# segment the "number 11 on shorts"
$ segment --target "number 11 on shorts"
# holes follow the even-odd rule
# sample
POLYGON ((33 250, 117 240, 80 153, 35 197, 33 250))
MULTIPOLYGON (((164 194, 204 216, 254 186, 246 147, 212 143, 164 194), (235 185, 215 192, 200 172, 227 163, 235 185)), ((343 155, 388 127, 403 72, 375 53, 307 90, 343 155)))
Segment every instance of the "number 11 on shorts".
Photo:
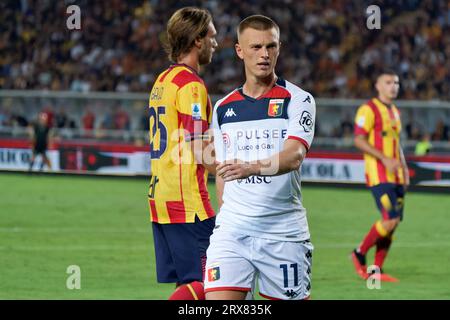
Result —
MULTIPOLYGON (((288 265, 286 264, 281 264, 280 267, 282 270, 283 271, 284 285, 285 288, 289 287, 288 265)), ((290 266, 293 270, 294 283, 294 287, 298 286, 298 264, 296 263, 292 264, 290 266)))

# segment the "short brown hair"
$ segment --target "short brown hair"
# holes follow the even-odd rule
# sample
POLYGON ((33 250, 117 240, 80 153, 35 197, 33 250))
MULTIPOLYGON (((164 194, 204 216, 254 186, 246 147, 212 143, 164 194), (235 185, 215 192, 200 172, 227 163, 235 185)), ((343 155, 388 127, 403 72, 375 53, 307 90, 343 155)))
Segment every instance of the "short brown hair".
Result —
POLYGON ((279 35, 280 31, 279 26, 270 18, 266 16, 262 15, 252 15, 242 20, 239 25, 237 29, 237 35, 239 39, 239 36, 245 29, 250 28, 263 31, 275 28, 279 35))
POLYGON ((176 62, 181 55, 189 52, 194 45, 195 40, 199 38, 203 38, 207 35, 209 23, 213 20, 209 10, 192 7, 186 7, 178 10, 172 15, 168 22, 166 33, 167 37, 164 46, 170 60, 176 62))
POLYGON ((378 78, 383 75, 387 75, 398 76, 397 72, 392 69, 388 68, 383 68, 385 69, 381 69, 377 74, 377 78, 378 78))
POLYGON ((392 69, 388 68, 384 68, 375 73, 375 77, 373 77, 373 83, 376 83, 381 76, 385 75, 394 76, 398 76, 397 72, 392 69))

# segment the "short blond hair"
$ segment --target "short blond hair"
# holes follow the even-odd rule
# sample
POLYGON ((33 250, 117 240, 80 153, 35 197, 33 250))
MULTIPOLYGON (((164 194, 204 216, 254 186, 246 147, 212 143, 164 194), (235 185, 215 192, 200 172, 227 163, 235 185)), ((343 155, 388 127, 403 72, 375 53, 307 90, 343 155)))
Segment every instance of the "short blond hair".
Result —
POLYGON ((237 29, 237 36, 239 40, 239 35, 243 33, 245 29, 250 28, 263 31, 268 30, 275 28, 278 34, 280 34, 280 30, 278 25, 270 18, 266 16, 262 15, 252 15, 242 20, 239 25, 237 29))

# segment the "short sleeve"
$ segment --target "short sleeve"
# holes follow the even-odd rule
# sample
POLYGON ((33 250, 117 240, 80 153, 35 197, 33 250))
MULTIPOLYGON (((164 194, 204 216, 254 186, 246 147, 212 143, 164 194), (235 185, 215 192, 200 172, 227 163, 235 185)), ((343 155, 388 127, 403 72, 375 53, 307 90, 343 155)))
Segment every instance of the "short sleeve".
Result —
POLYGON ((371 108, 367 105, 363 105, 358 108, 355 118, 354 133, 356 135, 368 135, 371 130, 373 129, 374 125, 374 114, 371 108))
POLYGON ((288 107, 288 125, 287 138, 297 140, 303 143, 308 151, 313 141, 315 126, 316 105, 313 96, 306 92, 294 96, 291 100, 288 107))
POLYGON ((207 93, 206 87, 200 82, 196 81, 192 81, 180 88, 177 93, 177 107, 183 127, 189 134, 189 135, 185 137, 187 141, 199 138, 204 138, 204 134, 208 130, 211 118, 211 103, 207 93))
POLYGON ((223 136, 218 121, 217 109, 219 104, 219 102, 217 102, 215 106, 213 111, 211 128, 212 128, 214 137, 214 144, 216 159, 217 161, 222 162, 225 160, 225 146, 223 142, 223 136))

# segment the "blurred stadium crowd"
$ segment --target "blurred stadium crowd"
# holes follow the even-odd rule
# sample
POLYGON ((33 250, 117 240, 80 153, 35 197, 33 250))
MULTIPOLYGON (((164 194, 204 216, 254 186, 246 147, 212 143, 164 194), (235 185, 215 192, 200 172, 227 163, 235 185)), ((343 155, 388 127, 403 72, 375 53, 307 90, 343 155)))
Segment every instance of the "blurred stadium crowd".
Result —
POLYGON ((201 5, 209 8, 214 16, 220 46, 211 66, 206 71, 205 78, 212 93, 224 93, 241 84, 242 66, 234 54, 235 27, 244 16, 260 12, 269 13, 280 25, 282 33, 282 50, 277 72, 320 97, 368 97, 372 92, 370 81, 373 74, 383 67, 395 68, 401 76, 403 89, 400 98, 411 99, 450 99, 450 1, 437 1, 399 0, 381 1, 383 33, 366 29, 365 9, 378 1, 262 1, 172 1, 75 1, 81 7, 82 29, 79 33, 65 29, 67 1, 2 1, 0 5, 0 37, 1 62, 0 87, 6 89, 38 89, 88 91, 148 91, 153 79, 169 63, 159 43, 163 39, 166 21, 176 8, 189 4, 201 5))
MULTIPOLYGON (((132 92, 148 92, 155 76, 170 64, 161 46, 167 20, 174 11, 181 6, 194 5, 206 7, 212 12, 217 30, 219 47, 210 66, 205 69, 204 78, 212 94, 222 94, 242 84, 242 65, 234 53, 235 28, 243 17, 257 13, 270 14, 280 26, 282 47, 276 73, 319 97, 340 98, 368 98, 373 95, 372 78, 380 69, 389 67, 397 71, 401 78, 400 99, 450 100, 450 2, 445 0, 393 0, 377 1, 287 0, 265 1, 254 0, 206 1, 145 0, 133 1, 76 1, 81 9, 82 31, 71 31, 66 28, 66 7, 74 1, 22 0, 20 1, 0 1, 0 89, 68 90, 78 92, 101 91, 132 92), (365 10, 370 4, 378 4, 382 10, 382 30, 367 30, 365 10)), ((67 125, 84 125, 85 121, 80 118, 67 125)), ((444 138, 448 138, 448 128, 444 122, 444 138)), ((8 115, 0 116, 0 123, 7 120, 8 115)), ((116 111, 111 111, 112 119, 116 111)))

